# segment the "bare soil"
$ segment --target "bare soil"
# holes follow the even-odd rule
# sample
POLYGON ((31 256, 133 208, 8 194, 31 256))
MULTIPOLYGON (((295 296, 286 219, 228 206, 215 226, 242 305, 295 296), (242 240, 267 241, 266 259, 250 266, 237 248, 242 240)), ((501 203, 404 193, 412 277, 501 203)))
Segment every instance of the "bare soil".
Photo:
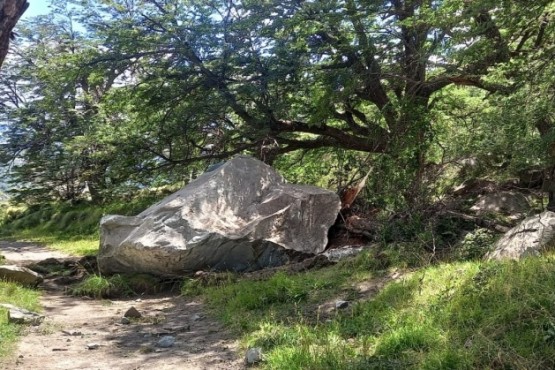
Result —
MULTIPOLYGON (((200 301, 188 299, 174 294, 153 295, 130 299, 95 300, 64 295, 64 287, 45 279, 41 301, 45 320, 40 326, 28 327, 11 357, 0 360, 0 368, 8 370, 39 369, 47 370, 62 369, 96 369, 101 370, 124 369, 151 369, 162 370, 185 369, 241 369, 245 367, 238 351, 238 343, 210 314, 200 301), (139 319, 132 319, 130 324, 122 324, 122 316, 131 307, 135 307, 143 316, 139 319), (158 346, 159 339, 168 335, 174 337, 176 343, 168 349, 158 346)), ((38 244, 19 242, 0 242, 0 252, 10 264, 25 265, 38 262, 48 258, 61 258, 68 257, 59 252, 54 252, 38 244)))

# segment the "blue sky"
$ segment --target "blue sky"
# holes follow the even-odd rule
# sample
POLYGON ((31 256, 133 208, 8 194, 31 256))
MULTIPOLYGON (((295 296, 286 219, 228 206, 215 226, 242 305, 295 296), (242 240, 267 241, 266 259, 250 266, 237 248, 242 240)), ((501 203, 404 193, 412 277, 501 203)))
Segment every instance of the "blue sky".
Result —
POLYGON ((48 5, 49 1, 45 0, 28 0, 29 4, 28 8, 23 15, 22 18, 27 18, 32 17, 43 14, 47 14, 49 12, 48 5))

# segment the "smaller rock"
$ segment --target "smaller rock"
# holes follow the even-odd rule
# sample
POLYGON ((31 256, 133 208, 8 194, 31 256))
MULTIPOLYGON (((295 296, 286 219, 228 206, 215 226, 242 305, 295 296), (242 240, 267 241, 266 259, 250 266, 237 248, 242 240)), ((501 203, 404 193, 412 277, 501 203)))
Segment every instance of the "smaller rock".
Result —
POLYGON ((321 254, 328 258, 332 262, 338 262, 343 259, 356 256, 362 252, 369 247, 349 246, 336 249, 331 249, 321 254))
POLYGON ((164 326, 162 329, 168 332, 173 333, 185 332, 190 331, 190 325, 185 325, 179 326, 181 325, 176 325, 174 326, 164 326))
POLYGON ((491 212, 500 213, 509 215, 516 214, 525 214, 529 212, 530 208, 530 204, 524 195, 518 192, 506 191, 501 191, 480 196, 476 202, 470 209, 479 215, 491 212))
POLYGON ((89 350, 94 350, 99 348, 100 346, 100 344, 96 343, 87 343, 85 347, 89 350))
POLYGON ((194 314, 191 318, 192 321, 200 321, 202 318, 202 316, 198 314, 194 314))
POLYGON ((349 302, 348 301, 340 300, 338 301, 336 301, 335 306, 336 309, 344 309, 348 307, 349 306, 349 302))
POLYGON ((259 347, 255 347, 253 348, 249 348, 246 353, 245 359, 247 365, 252 365, 258 363, 262 361, 262 349, 259 347))
POLYGON ((0 307, 6 308, 8 311, 8 322, 18 324, 31 324, 29 325, 37 326, 41 324, 45 317, 45 316, 41 315, 37 313, 26 310, 27 309, 20 308, 10 304, 0 304, 0 307))
POLYGON ((141 318, 142 316, 142 315, 136 308, 132 306, 125 312, 124 317, 129 318, 141 318))
POLYGON ((43 281, 43 277, 39 274, 27 268, 13 265, 0 265, 0 279, 2 279, 18 283, 25 285, 36 286, 43 281))
POLYGON ((164 336, 158 341, 156 345, 159 347, 164 348, 169 348, 174 346, 175 342, 175 337, 171 336, 167 335, 169 336, 164 336))
POLYGON ((121 324, 128 325, 131 323, 130 319, 126 317, 122 317, 121 320, 121 324))
POLYGON ((206 276, 210 274, 209 273, 201 270, 197 271, 196 271, 194 275, 195 278, 201 278, 206 276))
POLYGON ((62 330, 63 333, 70 336, 82 336, 83 334, 82 332, 78 331, 70 331, 62 330))

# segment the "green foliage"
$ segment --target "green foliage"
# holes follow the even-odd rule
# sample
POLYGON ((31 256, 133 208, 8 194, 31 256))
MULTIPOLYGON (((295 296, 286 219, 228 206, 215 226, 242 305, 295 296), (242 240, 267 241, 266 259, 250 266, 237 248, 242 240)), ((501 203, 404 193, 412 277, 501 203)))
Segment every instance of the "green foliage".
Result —
POLYGON ((60 240, 76 237, 81 238, 90 238, 97 237, 99 221, 103 215, 108 214, 134 215, 139 213, 171 192, 173 188, 160 191, 155 189, 151 191, 145 191, 134 197, 127 196, 121 200, 99 205, 85 202, 74 204, 62 202, 54 203, 45 203, 28 206, 21 205, 2 208, 0 215, 1 235, 27 237, 46 236, 59 237, 60 240))
POLYGON ((497 237, 494 233, 486 229, 481 228, 469 233, 468 233, 456 248, 457 248, 458 257, 463 260, 478 260, 482 258, 492 249, 497 237))
POLYGON ((278 158, 273 164, 277 171, 281 173, 289 183, 313 184, 325 188, 341 190, 348 186, 365 175, 370 169, 367 163, 368 155, 342 149, 326 148, 309 151, 298 151, 286 154, 278 158))
POLYGON ((255 310, 270 305, 281 304, 285 303, 294 304, 305 299, 308 293, 306 286, 299 284, 296 280, 292 279, 285 274, 280 272, 271 277, 270 279, 262 283, 252 282, 247 285, 249 289, 242 289, 240 282, 235 291, 228 292, 235 298, 229 303, 231 309, 241 307, 247 310, 255 310))
POLYGON ((266 321, 280 320, 288 316, 295 317, 298 313, 296 309, 298 305, 312 303, 322 299, 322 295, 329 294, 339 294, 346 280, 352 274, 337 267, 330 270, 322 270, 322 274, 311 274, 289 275, 283 272, 279 272, 268 279, 263 281, 256 281, 240 280, 235 283, 222 284, 215 287, 208 286, 203 288, 202 295, 209 301, 211 306, 221 308, 219 313, 226 324, 237 330, 253 330, 256 326, 259 319, 266 321), (236 314, 241 311, 241 315, 236 314))
POLYGON ((168 289, 168 284, 161 279, 148 274, 117 274, 107 277, 99 275, 92 275, 88 276, 82 281, 70 289, 70 294, 78 296, 87 296, 98 299, 107 298, 118 298, 127 297, 140 294, 156 294, 168 289))
POLYGON ((476 226, 472 223, 453 218, 439 216, 428 210, 428 212, 401 213, 387 219, 382 219, 380 228, 377 232, 380 244, 375 255, 379 257, 381 268, 393 266, 406 268, 427 266, 431 263, 448 260, 464 260, 477 258, 479 253, 485 254, 495 239, 495 235, 481 228, 473 239, 471 236, 476 226), (460 242, 466 236, 468 240, 460 242))
POLYGON ((545 152, 549 145, 549 133, 537 133, 541 125, 552 127, 553 71, 547 62, 553 58, 553 26, 547 19, 553 4, 548 0, 535 1, 533 6, 518 2, 466 2, 459 0, 428 2, 399 1, 394 3, 360 1, 286 2, 167 1, 163 3, 88 0, 52 2, 52 13, 19 24, 20 48, 3 70, 1 119, 6 140, 0 143, 0 162, 12 165, 12 193, 27 201, 42 202, 56 198, 74 202, 86 197, 99 204, 128 190, 191 181, 209 164, 243 152, 277 164, 289 179, 340 188, 356 175, 372 168, 368 186, 369 201, 387 210, 422 209, 449 186, 441 176, 447 164, 454 166, 468 156, 478 157, 482 175, 508 169, 512 172, 553 162, 545 152), (526 155, 513 156, 515 150, 526 155))
POLYGON ((103 298, 132 296, 134 293, 129 284, 126 278, 121 275, 117 274, 110 277, 104 277, 97 275, 93 275, 89 276, 75 286, 70 289, 71 294, 79 296, 87 296, 98 299, 103 298))
POLYGON ((555 306, 552 292, 555 285, 555 264, 553 256, 527 259, 518 263, 508 262, 465 262, 424 268, 411 273, 404 273, 402 279, 388 284, 368 300, 364 299, 354 303, 344 311, 314 316, 318 306, 338 295, 343 290, 361 280, 372 279, 365 269, 376 265, 369 254, 365 254, 340 266, 296 275, 279 275, 264 281, 241 281, 226 286, 207 287, 203 294, 209 304, 228 325, 243 334, 244 346, 261 346, 266 356, 261 368, 276 369, 443 369, 508 368, 550 368, 555 366, 555 350, 552 344, 555 306))
POLYGON ((195 278, 187 278, 182 282, 181 287, 181 294, 185 296, 196 296, 201 295, 205 287, 223 286, 231 283, 237 281, 238 277, 234 274, 230 272, 223 272, 221 273, 211 273, 195 278))
POLYGON ((0 237, 38 242, 45 244, 54 249, 73 255, 81 256, 86 255, 95 255, 98 251, 99 244, 98 237, 100 219, 103 215, 110 214, 135 215, 162 198, 175 188, 171 187, 142 192, 134 197, 127 196, 121 200, 100 205, 83 202, 79 204, 61 203, 53 203, 37 204, 29 206, 7 206, 0 209, 0 237))

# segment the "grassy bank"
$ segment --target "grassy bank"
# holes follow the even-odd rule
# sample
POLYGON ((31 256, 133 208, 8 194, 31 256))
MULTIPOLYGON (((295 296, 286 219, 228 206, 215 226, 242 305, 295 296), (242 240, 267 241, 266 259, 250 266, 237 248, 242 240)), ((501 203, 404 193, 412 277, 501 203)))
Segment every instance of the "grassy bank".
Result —
POLYGON ((97 205, 85 203, 77 205, 62 203, 57 203, 28 206, 16 206, 6 203, 0 204, 0 238, 23 241, 31 241, 45 244, 51 248, 77 256, 97 254, 98 248, 98 237, 99 223, 102 216, 108 214, 134 215, 142 211, 162 197, 164 193, 160 194, 154 193, 135 198, 128 201, 120 201, 102 205, 97 205))
POLYGON ((262 347, 265 357, 262 368, 277 369, 555 369, 555 262, 553 257, 529 259, 521 263, 494 263, 470 262, 450 263, 403 272, 400 280, 391 282, 374 294, 361 294, 360 289, 372 287, 372 282, 385 281, 386 271, 376 272, 372 257, 367 255, 331 268, 294 275, 279 274, 265 281, 247 281, 210 287, 204 290, 203 295, 218 317, 240 336, 245 347, 262 347), (339 298, 353 301, 347 309, 335 310, 333 304, 339 298))
MULTIPOLYGON (((16 284, 0 281, 0 303, 7 303, 15 305, 19 307, 35 311, 39 309, 39 299, 40 295, 38 291, 24 288, 16 284)), ((7 310, 1 307, 0 308, 0 357, 6 356, 13 348, 16 343, 16 339, 21 329, 20 325, 11 324, 7 322, 7 310)))

